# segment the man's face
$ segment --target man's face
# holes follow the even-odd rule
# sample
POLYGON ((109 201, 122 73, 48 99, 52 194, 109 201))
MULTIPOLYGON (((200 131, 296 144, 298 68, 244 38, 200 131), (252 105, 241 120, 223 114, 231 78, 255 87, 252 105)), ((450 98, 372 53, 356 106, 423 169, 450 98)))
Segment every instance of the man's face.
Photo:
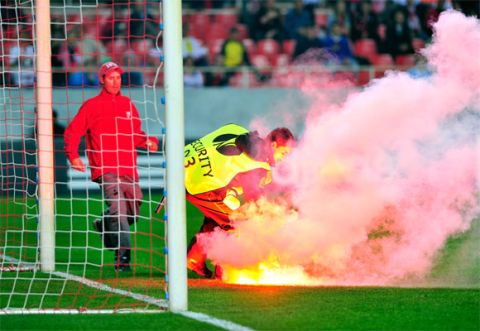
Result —
POLYGON ((119 72, 116 70, 101 78, 101 82, 104 86, 105 90, 109 93, 115 95, 119 93, 121 85, 121 76, 119 72))
POLYGON ((275 163, 279 163, 280 162, 292 151, 292 147, 290 145, 282 146, 279 145, 275 142, 272 143, 273 148, 274 154, 273 153, 275 163))

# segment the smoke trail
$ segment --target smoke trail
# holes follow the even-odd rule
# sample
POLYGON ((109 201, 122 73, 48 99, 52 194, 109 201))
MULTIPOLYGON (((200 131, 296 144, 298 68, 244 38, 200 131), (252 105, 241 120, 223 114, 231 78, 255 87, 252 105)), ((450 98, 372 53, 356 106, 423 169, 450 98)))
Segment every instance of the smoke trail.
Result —
POLYGON ((248 206, 238 215, 234 233, 216 232, 202 237, 200 241, 214 262, 239 268, 250 267, 274 257, 282 266, 300 266, 311 276, 326 279, 326 283, 343 284, 389 284, 414 277, 422 277, 430 270, 434 256, 443 246, 450 235, 467 230, 478 210, 475 187, 475 135, 479 133, 480 83, 480 23, 453 10, 443 14, 435 25, 434 41, 424 53, 435 72, 427 79, 415 79, 405 73, 393 72, 360 92, 351 93, 341 107, 320 105, 325 111, 319 112, 320 102, 313 102, 308 114, 304 134, 296 149, 277 170, 275 180, 289 190, 294 209, 287 203, 272 204, 264 200, 248 206))

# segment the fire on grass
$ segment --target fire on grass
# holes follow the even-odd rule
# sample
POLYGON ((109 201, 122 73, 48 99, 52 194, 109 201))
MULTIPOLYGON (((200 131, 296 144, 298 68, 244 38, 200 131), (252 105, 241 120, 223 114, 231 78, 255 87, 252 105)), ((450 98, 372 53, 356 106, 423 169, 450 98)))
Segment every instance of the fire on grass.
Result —
POLYGON ((299 266, 281 266, 273 256, 267 261, 260 263, 256 267, 240 269, 227 266, 223 266, 223 281, 229 284, 252 285, 282 285, 289 286, 293 285, 314 286, 323 285, 325 281, 321 278, 313 277, 306 273, 303 267, 299 266))
MULTIPOLYGON (((318 274, 318 269, 310 262, 304 265, 288 265, 279 261, 279 255, 272 251, 261 263, 243 268, 234 267, 227 264, 222 266, 222 280, 226 283, 248 285, 280 285, 291 286, 295 285, 310 286, 324 285, 329 283, 329 278, 318 274)), ((232 218, 240 222, 240 231, 248 233, 251 229, 256 229, 258 236, 253 236, 259 240, 266 240, 272 234, 290 229, 293 231, 298 226, 298 222, 302 222, 297 209, 291 206, 290 202, 283 198, 273 200, 261 199, 255 203, 248 204, 232 218), (250 227, 241 220, 248 220, 250 227), (267 229, 259 234, 258 229, 267 229)), ((337 187, 343 183, 347 172, 346 166, 336 158, 332 158, 321 167, 317 175, 325 180, 327 184, 337 187)), ((322 270, 325 274, 330 275, 329 270, 322 270)), ((282 259, 285 260, 285 252, 282 252, 282 259)))

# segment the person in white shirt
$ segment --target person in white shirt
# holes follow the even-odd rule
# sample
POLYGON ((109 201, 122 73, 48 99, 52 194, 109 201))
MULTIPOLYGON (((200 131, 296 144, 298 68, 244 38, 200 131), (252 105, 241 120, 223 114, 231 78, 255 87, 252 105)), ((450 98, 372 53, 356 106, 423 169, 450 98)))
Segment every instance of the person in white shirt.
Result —
POLYGON ((33 45, 31 39, 26 39, 22 38, 17 45, 10 47, 9 61, 11 73, 11 81, 13 85, 21 87, 28 87, 34 85, 35 77, 33 65, 34 65, 34 50, 33 45))
POLYGON ((204 86, 204 77, 201 71, 195 70, 195 68, 193 64, 193 60, 191 57, 187 57, 184 61, 184 86, 187 87, 193 87, 195 88, 204 86))
POLYGON ((199 66, 208 65, 207 60, 207 56, 208 52, 207 48, 202 45, 201 41, 194 37, 189 34, 189 27, 186 23, 183 27, 182 50, 184 60, 189 57, 192 58, 194 65, 199 66))

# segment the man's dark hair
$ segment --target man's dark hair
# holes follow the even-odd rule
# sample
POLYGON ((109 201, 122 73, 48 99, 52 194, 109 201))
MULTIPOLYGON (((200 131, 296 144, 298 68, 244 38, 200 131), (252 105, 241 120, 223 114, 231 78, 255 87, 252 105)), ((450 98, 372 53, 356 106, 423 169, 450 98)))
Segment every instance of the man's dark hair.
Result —
POLYGON ((269 142, 277 142, 278 145, 282 146, 286 146, 286 145, 295 141, 295 138, 290 130, 287 128, 281 127, 283 128, 277 128, 272 131, 267 135, 266 140, 269 142))
POLYGON ((258 160, 264 161, 266 160, 265 149, 265 144, 263 138, 262 140, 257 131, 252 131, 254 132, 249 132, 241 135, 237 137, 235 144, 241 151, 246 153, 251 157, 258 160))

